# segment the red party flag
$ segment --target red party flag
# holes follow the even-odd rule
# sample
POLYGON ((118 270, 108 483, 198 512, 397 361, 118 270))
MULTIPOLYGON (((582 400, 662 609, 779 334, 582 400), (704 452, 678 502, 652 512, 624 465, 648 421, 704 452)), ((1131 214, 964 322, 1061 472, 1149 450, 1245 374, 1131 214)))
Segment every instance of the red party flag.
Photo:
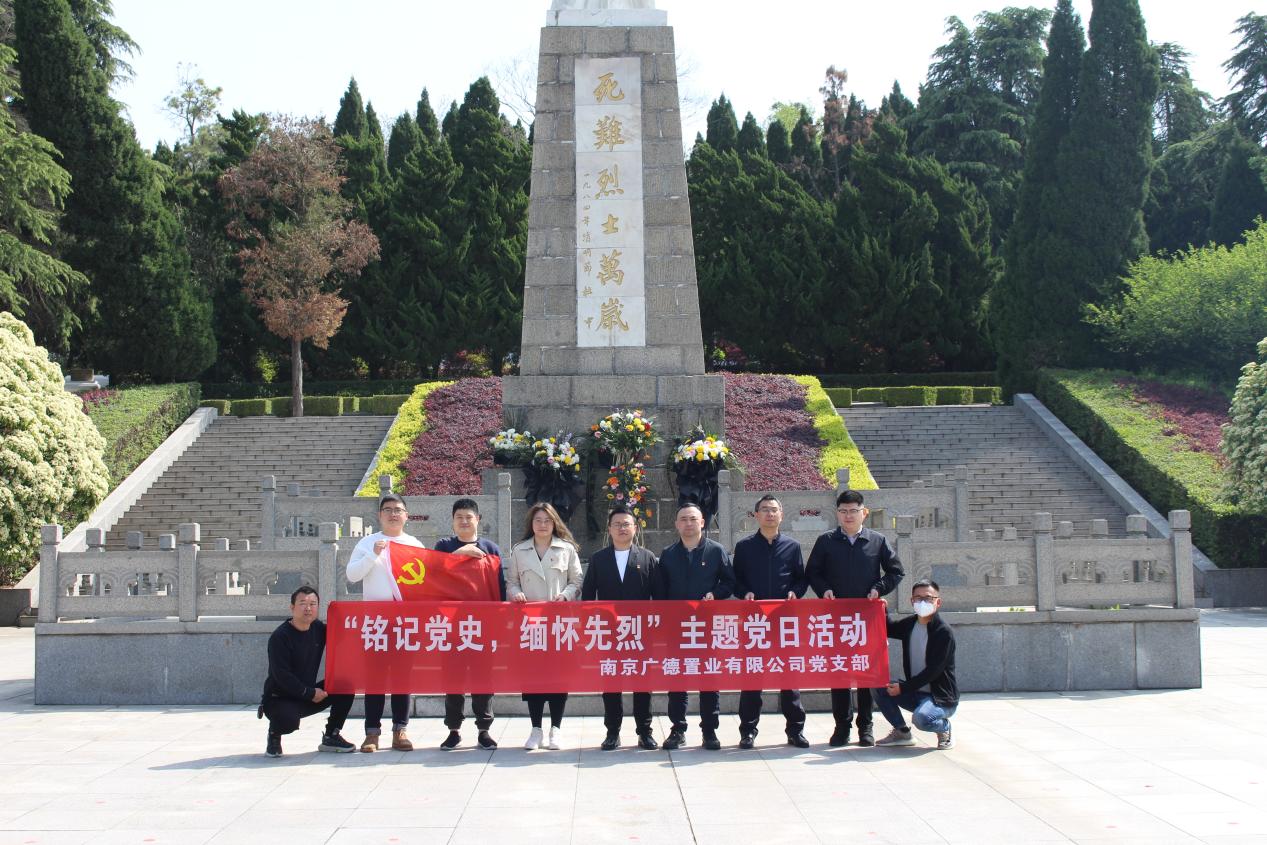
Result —
POLYGON ((491 555, 481 558, 445 553, 389 541, 391 570, 404 601, 501 601, 499 580, 500 558, 491 555))

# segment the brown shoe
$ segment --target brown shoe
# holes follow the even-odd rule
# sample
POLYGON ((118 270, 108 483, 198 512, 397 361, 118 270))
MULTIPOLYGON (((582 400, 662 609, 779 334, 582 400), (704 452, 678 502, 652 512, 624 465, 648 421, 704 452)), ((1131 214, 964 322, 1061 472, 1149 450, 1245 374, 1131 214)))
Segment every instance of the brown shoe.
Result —
POLYGON ((372 753, 378 750, 380 737, 376 734, 369 734, 368 733, 360 747, 360 751, 366 753, 372 753))
POLYGON ((399 751, 413 751, 413 745, 408 738, 404 729, 393 730, 392 749, 399 751))

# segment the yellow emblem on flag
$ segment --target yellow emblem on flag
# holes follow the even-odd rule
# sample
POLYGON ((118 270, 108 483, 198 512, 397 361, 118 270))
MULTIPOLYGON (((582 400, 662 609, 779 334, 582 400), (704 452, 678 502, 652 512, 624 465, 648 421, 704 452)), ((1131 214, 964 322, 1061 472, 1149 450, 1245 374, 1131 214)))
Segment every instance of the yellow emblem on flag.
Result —
POLYGON ((421 560, 417 559, 400 564, 401 574, 397 579, 397 583, 409 586, 417 586, 423 584, 426 572, 425 566, 421 560))

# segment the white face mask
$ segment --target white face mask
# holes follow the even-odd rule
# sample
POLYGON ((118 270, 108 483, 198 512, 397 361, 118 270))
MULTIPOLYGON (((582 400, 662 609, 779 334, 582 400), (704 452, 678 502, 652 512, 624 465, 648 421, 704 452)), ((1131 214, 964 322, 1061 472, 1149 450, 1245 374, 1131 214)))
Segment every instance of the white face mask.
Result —
POLYGON ((933 602, 925 600, 913 603, 913 610, 919 617, 924 618, 931 616, 936 611, 936 607, 933 602))

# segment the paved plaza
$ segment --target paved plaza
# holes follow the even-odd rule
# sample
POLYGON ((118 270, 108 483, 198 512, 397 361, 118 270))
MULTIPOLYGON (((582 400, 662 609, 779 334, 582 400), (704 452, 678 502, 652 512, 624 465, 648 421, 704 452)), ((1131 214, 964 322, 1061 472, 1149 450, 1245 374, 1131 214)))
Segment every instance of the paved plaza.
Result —
MULTIPOLYGON (((1267 843, 1267 666, 1262 658, 1267 611, 1204 611, 1203 622, 1204 690, 1166 692, 967 695, 954 722, 957 748, 944 753, 927 746, 895 749, 827 748, 830 716, 812 713, 806 732, 815 747, 801 752, 783 745, 780 716, 767 714, 756 752, 737 751, 737 717, 723 716, 724 751, 600 752, 601 718, 575 718, 566 721, 568 751, 525 753, 526 718, 497 719, 493 731, 504 747, 496 752, 433 750, 445 733, 438 719, 417 720, 410 731, 418 752, 333 755, 315 753, 320 721, 310 721, 286 742, 286 757, 276 761, 263 757, 265 725, 247 708, 37 707, 32 704, 33 636, 30 630, 0 629, 0 736, 4 765, 0 783, 0 843, 463 843, 467 842, 972 843, 1112 842, 1119 843, 1267 843)), ((355 719, 344 734, 357 743, 362 736, 355 719)))

